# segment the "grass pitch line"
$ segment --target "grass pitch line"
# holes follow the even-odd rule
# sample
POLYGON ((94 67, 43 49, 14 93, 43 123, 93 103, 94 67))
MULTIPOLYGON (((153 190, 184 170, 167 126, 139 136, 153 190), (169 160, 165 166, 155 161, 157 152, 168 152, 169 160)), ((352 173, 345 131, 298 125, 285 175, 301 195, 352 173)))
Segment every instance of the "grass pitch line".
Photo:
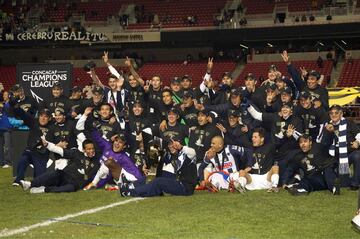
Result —
POLYGON ((133 202, 139 201, 144 199, 146 198, 133 198, 128 200, 122 201, 104 206, 91 209, 78 212, 78 213, 73 214, 69 214, 64 216, 51 219, 38 223, 28 226, 23 227, 16 229, 11 230, 7 230, 0 232, 0 237, 6 237, 15 235, 27 232, 34 229, 41 227, 43 227, 56 223, 68 220, 69 219, 84 215, 96 213, 100 211, 104 210, 121 205, 127 204, 133 202))

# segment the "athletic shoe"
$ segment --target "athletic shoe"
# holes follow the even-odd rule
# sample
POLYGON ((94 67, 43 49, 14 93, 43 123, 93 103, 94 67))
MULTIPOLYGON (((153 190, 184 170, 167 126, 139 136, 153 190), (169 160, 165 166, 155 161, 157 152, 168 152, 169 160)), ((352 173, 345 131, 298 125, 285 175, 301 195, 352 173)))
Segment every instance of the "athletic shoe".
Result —
POLYGON ((12 167, 10 165, 6 164, 1 167, 4 169, 6 169, 12 167))
POLYGON ((356 230, 356 231, 360 232, 360 214, 356 215, 352 220, 351 223, 356 230))
POLYGON ((270 193, 278 193, 279 192, 279 188, 277 187, 272 187, 268 189, 267 192, 270 193))
POLYGON ((120 183, 119 189, 120 195, 123 197, 130 196, 129 185, 126 183, 122 183, 121 185, 120 183))
POLYGON ((108 191, 114 191, 119 190, 119 189, 118 185, 116 185, 106 184, 105 186, 105 190, 108 191))
POLYGON ((30 193, 35 194, 41 193, 45 193, 45 186, 42 186, 38 187, 34 187, 30 189, 30 193))
POLYGON ((20 183, 23 189, 26 190, 30 189, 31 185, 31 182, 30 181, 20 180, 20 183))
POLYGON ((20 182, 18 181, 14 181, 12 184, 12 186, 20 186, 20 182))
POLYGON ((333 187, 332 192, 333 195, 340 195, 340 185, 337 185, 333 187))
POLYGON ((239 183, 240 182, 235 181, 234 184, 235 189, 241 194, 245 194, 246 192, 246 188, 239 183))
POLYGON ((296 196, 307 195, 310 193, 304 189, 300 188, 296 188, 292 187, 293 188, 289 188, 288 191, 291 195, 296 196))

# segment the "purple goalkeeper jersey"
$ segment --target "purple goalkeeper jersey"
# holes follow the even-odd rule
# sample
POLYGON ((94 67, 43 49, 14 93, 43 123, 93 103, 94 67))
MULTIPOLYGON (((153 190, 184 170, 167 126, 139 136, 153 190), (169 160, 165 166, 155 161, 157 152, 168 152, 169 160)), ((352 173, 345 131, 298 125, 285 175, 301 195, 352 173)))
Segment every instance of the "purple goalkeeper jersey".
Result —
POLYGON ((102 138, 99 132, 95 130, 95 131, 92 132, 92 137, 95 142, 103 152, 100 161, 102 163, 110 158, 110 157, 114 159, 124 170, 138 179, 142 179, 144 177, 143 175, 138 168, 126 153, 122 151, 123 152, 115 152, 112 150, 112 146, 111 142, 107 141, 106 139, 102 138))

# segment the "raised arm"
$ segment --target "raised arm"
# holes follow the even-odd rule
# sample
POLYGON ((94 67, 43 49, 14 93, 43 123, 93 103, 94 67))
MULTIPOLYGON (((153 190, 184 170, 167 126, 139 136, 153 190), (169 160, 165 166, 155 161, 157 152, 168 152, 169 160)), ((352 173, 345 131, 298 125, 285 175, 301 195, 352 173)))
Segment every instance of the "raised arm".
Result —
POLYGON ((120 90, 122 88, 124 81, 124 79, 122 75, 113 67, 109 61, 108 54, 108 52, 104 51, 104 53, 103 58, 102 56, 104 62, 108 68, 111 74, 115 76, 118 80, 117 85, 118 90, 120 90))
POLYGON ((142 86, 146 85, 145 84, 144 80, 141 78, 134 68, 131 62, 131 59, 126 56, 126 58, 125 65, 129 68, 130 72, 139 83, 142 86))

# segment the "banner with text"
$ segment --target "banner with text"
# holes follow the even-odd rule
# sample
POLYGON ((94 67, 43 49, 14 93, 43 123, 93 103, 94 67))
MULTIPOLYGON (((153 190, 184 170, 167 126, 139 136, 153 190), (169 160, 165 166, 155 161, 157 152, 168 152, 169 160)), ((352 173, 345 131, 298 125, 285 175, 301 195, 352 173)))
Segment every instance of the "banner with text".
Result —
POLYGON ((72 41, 83 42, 81 41, 90 42, 102 42, 107 40, 107 37, 103 33, 81 32, 56 32, 40 31, 35 32, 26 32, 14 34, 15 33, 0 34, 0 42, 25 42, 34 41, 57 42, 72 41))
POLYGON ((72 80, 72 65, 68 63, 47 64, 17 64, 16 70, 17 72, 17 83, 21 85, 24 89, 26 95, 32 96, 38 102, 52 98, 51 89, 56 82, 60 82, 63 89, 65 96, 69 91, 72 80))
POLYGON ((126 33, 112 33, 106 34, 110 42, 128 43, 139 42, 159 42, 161 41, 161 37, 160 32, 130 32, 126 33))

